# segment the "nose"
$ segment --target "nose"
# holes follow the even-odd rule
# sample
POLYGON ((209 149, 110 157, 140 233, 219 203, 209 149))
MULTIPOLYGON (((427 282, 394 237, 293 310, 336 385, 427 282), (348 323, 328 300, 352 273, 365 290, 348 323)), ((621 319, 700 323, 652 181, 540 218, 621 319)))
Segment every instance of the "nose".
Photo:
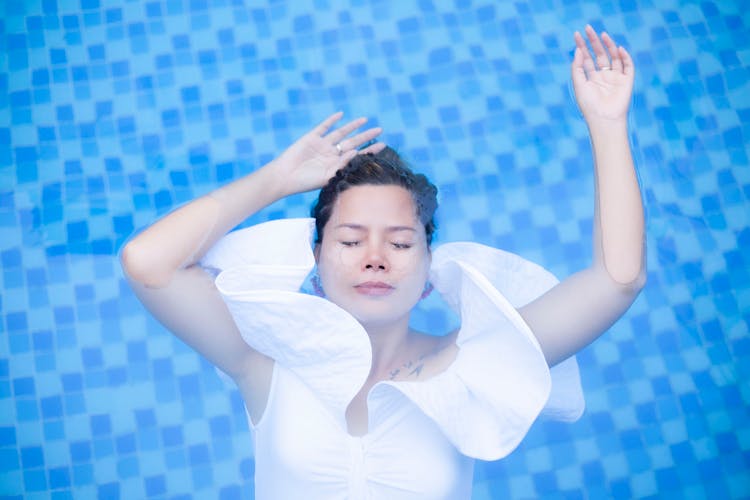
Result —
POLYGON ((368 249, 367 253, 363 262, 363 266, 365 270, 378 271, 386 271, 389 266, 383 250, 380 245, 370 245, 368 249))

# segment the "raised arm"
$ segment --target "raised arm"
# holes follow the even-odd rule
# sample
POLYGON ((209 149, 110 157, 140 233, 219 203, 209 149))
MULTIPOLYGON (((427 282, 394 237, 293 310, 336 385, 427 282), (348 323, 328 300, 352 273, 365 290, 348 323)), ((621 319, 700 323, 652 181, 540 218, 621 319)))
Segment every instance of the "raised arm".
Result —
MULTIPOLYGON (((359 152, 356 147, 374 138, 381 132, 378 128, 368 130, 356 136, 343 140, 347 135, 365 123, 365 118, 357 119, 328 134, 331 126, 341 118, 341 113, 336 113, 298 140, 272 162, 249 175, 220 188, 183 206, 159 220, 128 243, 122 252, 122 260, 129 277, 149 287, 159 288, 168 284, 176 272, 194 265, 219 238, 257 211, 286 196, 319 188, 340 168, 359 152), (335 145, 347 144, 348 149, 340 154, 335 145)), ((379 143, 370 148, 383 148, 379 143)))
POLYGON ((645 283, 644 215, 641 197, 628 140, 627 119, 634 78, 634 64, 624 47, 618 47, 606 32, 600 37, 587 25, 586 33, 594 52, 592 58, 580 33, 575 33, 576 50, 571 70, 576 98, 589 130, 593 152, 595 172, 595 193, 593 244, 593 261, 590 267, 567 278, 544 295, 519 309, 540 343, 548 363, 553 365, 574 354, 606 331, 630 306, 645 283))
MULTIPOLYGON (((237 381, 251 411, 265 404, 253 404, 253 399, 263 399, 271 373, 272 361, 251 348, 243 341, 210 276, 196 264, 220 237, 260 209, 286 196, 319 188, 358 152, 357 148, 376 137, 380 132, 380 128, 372 128, 353 136, 347 137, 366 122, 362 117, 330 132, 331 127, 342 118, 342 113, 335 113, 293 144, 276 159, 258 170, 189 203, 165 216, 131 240, 122 250, 121 260, 125 275, 138 298, 155 317, 177 336, 237 381)), ((374 144, 359 152, 377 151, 383 144, 374 144)))

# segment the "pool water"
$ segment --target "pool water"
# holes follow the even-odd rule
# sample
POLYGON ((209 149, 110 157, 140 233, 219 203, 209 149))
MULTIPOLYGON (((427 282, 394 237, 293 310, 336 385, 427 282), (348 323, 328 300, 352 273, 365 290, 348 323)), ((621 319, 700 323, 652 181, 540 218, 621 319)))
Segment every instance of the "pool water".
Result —
MULTIPOLYGON (((750 496, 750 229, 748 139, 750 135, 750 18, 740 2, 616 1, 432 1, 72 0, 0 1, 0 495, 4 498, 253 498, 253 456, 243 405, 235 388, 225 385, 206 362, 149 318, 125 284, 115 256, 128 237, 174 207, 261 166, 325 116, 342 109, 348 117, 364 115, 385 129, 382 139, 396 148, 440 187, 439 242, 469 239, 519 253, 563 277, 587 265, 591 257, 592 162, 586 128, 573 100, 569 77, 573 31, 590 22, 626 45, 638 66, 630 129, 648 217, 648 285, 627 314, 603 337, 578 355, 588 408, 577 424, 537 422, 519 448, 503 461, 476 464, 474 498, 740 498, 750 496)), ((280 201, 253 217, 250 222, 308 214, 313 193, 280 201)), ((447 319, 437 311, 414 319, 438 331, 447 319)))

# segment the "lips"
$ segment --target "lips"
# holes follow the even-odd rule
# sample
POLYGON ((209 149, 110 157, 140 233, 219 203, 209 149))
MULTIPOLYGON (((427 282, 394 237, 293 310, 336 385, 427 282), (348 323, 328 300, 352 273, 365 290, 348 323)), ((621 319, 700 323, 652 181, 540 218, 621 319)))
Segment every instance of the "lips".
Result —
POLYGON ((354 287, 357 292, 364 295, 377 296, 381 296, 388 295, 396 289, 394 287, 384 282, 368 281, 369 282, 360 283, 354 287))

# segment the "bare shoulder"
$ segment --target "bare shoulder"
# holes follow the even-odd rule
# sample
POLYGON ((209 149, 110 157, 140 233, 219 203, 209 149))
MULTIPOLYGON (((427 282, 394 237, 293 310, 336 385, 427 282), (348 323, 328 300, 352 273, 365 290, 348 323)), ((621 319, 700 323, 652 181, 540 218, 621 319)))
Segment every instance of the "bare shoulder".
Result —
POLYGON ((441 337, 437 337, 436 348, 434 359, 435 368, 441 371, 443 371, 449 367, 457 357, 459 350, 456 340, 459 330, 457 329, 441 337))

